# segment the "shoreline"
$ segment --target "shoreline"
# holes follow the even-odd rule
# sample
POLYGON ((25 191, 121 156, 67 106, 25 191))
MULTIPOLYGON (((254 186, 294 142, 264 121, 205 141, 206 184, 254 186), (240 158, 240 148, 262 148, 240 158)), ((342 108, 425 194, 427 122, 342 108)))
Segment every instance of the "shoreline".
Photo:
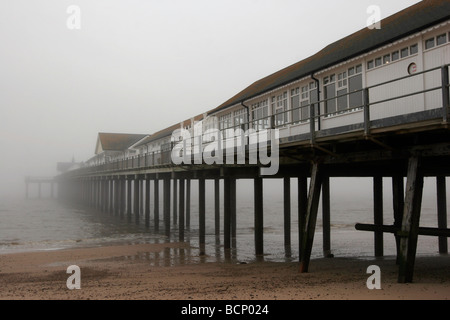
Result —
POLYGON ((23 253, 8 253, 0 255, 0 264, 1 300, 216 300, 450 300, 450 255, 422 256, 417 257, 413 284, 397 284, 397 267, 393 258, 373 259, 350 257, 343 257, 311 259, 309 274, 299 274, 297 262, 255 262, 240 264, 235 261, 217 262, 209 262, 207 257, 198 257, 198 250, 184 243, 163 243, 159 244, 138 244, 66 249, 23 253), (81 272, 81 290, 69 290, 65 284, 69 276, 66 272, 69 265, 79 265, 81 272), (371 265, 379 265, 381 272, 381 290, 369 290, 365 284, 369 276, 366 269, 371 265))

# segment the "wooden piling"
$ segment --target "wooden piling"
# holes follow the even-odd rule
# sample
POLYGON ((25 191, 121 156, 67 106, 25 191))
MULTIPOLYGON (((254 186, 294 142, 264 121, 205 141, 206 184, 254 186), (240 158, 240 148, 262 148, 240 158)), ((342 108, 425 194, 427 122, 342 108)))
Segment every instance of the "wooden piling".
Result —
MULTIPOLYGON (((404 207, 404 183, 402 175, 397 175, 392 178, 393 203, 394 225, 397 229, 401 229, 404 207)), ((399 264, 400 248, 400 238, 397 233, 395 235, 396 246, 397 258, 396 263, 399 264)))
POLYGON ((310 259, 313 243, 316 224, 320 195, 322 184, 322 179, 319 166, 317 163, 314 163, 312 169, 310 185, 308 197, 306 214, 304 234, 302 241, 301 253, 300 258, 300 272, 304 273, 308 272, 310 259))
POLYGON ((308 193, 307 184, 307 177, 298 177, 298 236, 299 252, 299 256, 301 256, 301 252, 303 240, 305 232, 306 218, 307 212, 308 193))
POLYGON ((260 177, 254 177, 254 213, 255 251, 256 256, 262 256, 264 253, 264 247, 263 230, 264 226, 263 217, 263 179, 260 177))
POLYGON ((323 240, 323 254, 325 258, 330 258, 334 256, 331 253, 331 219, 330 214, 331 210, 330 203, 330 179, 327 175, 322 178, 322 218, 323 240))
POLYGON ((231 206, 230 177, 225 177, 224 180, 224 228, 224 248, 226 249, 230 249, 231 247, 231 206))
MULTIPOLYGON (((375 176, 373 179, 373 191, 374 213, 374 224, 377 226, 383 226, 383 180, 381 176, 375 176)), ((383 242, 384 232, 374 232, 374 249, 376 257, 381 257, 384 255, 383 242)))
POLYGON ((134 191, 133 189, 134 195, 133 193, 134 199, 133 209, 134 213, 136 222, 140 221, 139 220, 140 208, 140 181, 139 176, 136 175, 134 181, 134 191))
POLYGON ((109 192, 109 198, 108 211, 110 215, 113 215, 114 213, 114 181, 112 177, 111 176, 108 180, 109 192))
MULTIPOLYGON (((284 177, 283 182, 283 193, 284 215, 284 243, 285 249, 290 249, 291 245, 291 184, 290 177, 284 177)), ((290 250, 286 250, 289 251, 290 253, 290 250)))
POLYGON ((154 227, 157 232, 159 229, 159 206, 160 208, 159 201, 159 180, 156 178, 154 181, 154 227))
POLYGON ((204 178, 200 178, 198 182, 199 184, 199 237, 200 251, 200 255, 204 255, 205 253, 205 180, 204 178))
POLYGON ((123 217, 125 216, 127 206, 126 193, 127 182, 126 177, 123 177, 121 181, 121 209, 120 216, 123 217))
POLYGON ((132 180, 129 178, 127 178, 127 214, 129 219, 131 219, 132 209, 132 180))
MULTIPOLYGON (((447 177, 443 176, 436 177, 437 201, 437 208, 438 228, 443 229, 447 229, 447 201, 446 196, 447 198, 446 185, 446 178, 447 177)), ((439 253, 444 254, 448 253, 448 242, 447 237, 440 236, 438 240, 439 253)))
POLYGON ((170 214, 171 212, 170 205, 171 195, 170 197, 171 187, 170 189, 171 183, 170 185, 171 179, 169 178, 164 178, 163 181, 163 207, 164 205, 163 212, 165 229, 165 233, 169 238, 170 234, 170 214))
POLYGON ((186 181, 186 204, 185 213, 186 217, 185 218, 185 222, 186 228, 190 228, 190 214, 191 204, 190 206, 191 200, 191 181, 192 180, 188 179, 186 181))
POLYGON ((215 234, 217 238, 220 234, 220 179, 216 178, 215 180, 214 178, 214 196, 215 214, 215 234))
POLYGON ((177 214, 178 206, 178 199, 177 201, 178 193, 178 181, 175 177, 172 181, 173 181, 173 194, 172 198, 173 202, 172 208, 173 207, 172 211, 173 215, 173 225, 177 225, 177 220, 178 212, 177 214))
POLYGON ((179 241, 182 242, 184 241, 185 218, 185 180, 180 178, 179 183, 179 198, 178 200, 179 208, 178 212, 179 216, 179 225, 178 223, 179 231, 179 241))
POLYGON ((232 248, 236 248, 237 227, 237 210, 236 191, 237 193, 236 184, 236 178, 232 177, 230 180, 230 219, 231 217, 230 224, 231 237, 232 243, 232 248))
POLYGON ((147 176, 146 175, 145 182, 145 204, 144 215, 145 225, 148 227, 150 224, 150 194, 151 196, 150 191, 151 191, 150 186, 150 178, 147 176))
POLYGON ((413 157, 409 160, 408 169, 406 191, 401 233, 400 252, 399 263, 400 261, 398 282, 403 283, 412 282, 413 278, 413 274, 417 245, 420 216, 423 188, 423 177, 420 171, 420 159, 417 157, 413 157))

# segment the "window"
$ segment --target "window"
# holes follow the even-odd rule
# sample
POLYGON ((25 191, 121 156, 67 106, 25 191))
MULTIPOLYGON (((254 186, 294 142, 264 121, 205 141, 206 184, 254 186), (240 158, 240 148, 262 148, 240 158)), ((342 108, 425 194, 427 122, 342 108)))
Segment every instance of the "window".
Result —
POLYGON ((241 109, 234 112, 234 122, 235 130, 237 129, 241 129, 244 131, 246 131, 248 126, 247 121, 248 123, 247 117, 247 113, 246 109, 241 109))
POLYGON ((382 61, 381 57, 377 58, 375 60, 375 67, 378 67, 382 65, 382 61))
POLYGON ((389 53, 387 56, 386 54, 383 58, 383 64, 389 64, 391 61, 391 56, 389 53))
POLYGON ((268 100, 264 100, 260 102, 253 105, 252 106, 252 110, 253 128, 256 130, 260 130, 267 129, 269 128, 268 107, 268 100))
POLYGON ((272 97, 272 114, 275 115, 275 126, 282 126, 286 123, 288 122, 287 115, 288 114, 284 111, 287 111, 287 91, 282 94, 277 96, 272 97))
POLYGON ((338 74, 338 88, 346 87, 347 85, 347 72, 343 72, 343 73, 338 74))
POLYGON ((401 49, 401 58, 403 58, 408 57, 409 53, 409 49, 408 47, 406 48, 401 49))
POLYGON ((399 51, 396 51, 392 53, 392 61, 396 61, 400 59, 398 58, 400 58, 399 51))
POLYGON ((336 112, 336 99, 334 99, 336 96, 336 84, 332 80, 336 79, 335 78, 334 74, 333 76, 327 77, 324 78, 324 85, 325 85, 324 89, 325 95, 324 97, 326 101, 325 102, 325 113, 331 114, 336 112))
POLYGON ((310 110, 310 97, 312 96, 313 92, 317 92, 313 89, 315 89, 316 86, 314 82, 313 82, 309 84, 309 90, 313 90, 314 91, 308 91, 308 86, 302 87, 301 106, 301 120, 305 121, 309 120, 310 110))
POLYGON ((435 42, 434 38, 432 38, 425 41, 425 49, 430 49, 434 47, 435 46, 435 42))
POLYGON ((368 69, 370 69, 374 68, 374 62, 375 61, 372 60, 368 61, 367 66, 368 69))
POLYGON ((438 46, 441 45, 445 44, 447 41, 447 34, 443 34, 438 36, 437 35, 436 42, 438 46))
POLYGON ((229 113, 228 114, 220 116, 219 119, 219 128, 224 138, 229 138, 231 133, 232 132, 227 132, 230 130, 225 130, 231 128, 232 128, 233 124, 232 123, 232 115, 233 114, 229 113))
POLYGON ((419 53, 418 52, 418 45, 416 44, 411 46, 410 47, 410 53, 411 55, 419 53))
POLYGON ((363 104, 363 100, 362 81, 362 73, 359 73, 353 77, 349 78, 349 82, 348 89, 350 94, 349 95, 349 108, 361 108, 363 104))
MULTIPOLYGON (((292 122, 297 123, 300 121, 300 88, 298 87, 296 88, 291 90, 291 98, 292 118, 292 122)), ((307 86, 306 89, 308 88, 307 86)))

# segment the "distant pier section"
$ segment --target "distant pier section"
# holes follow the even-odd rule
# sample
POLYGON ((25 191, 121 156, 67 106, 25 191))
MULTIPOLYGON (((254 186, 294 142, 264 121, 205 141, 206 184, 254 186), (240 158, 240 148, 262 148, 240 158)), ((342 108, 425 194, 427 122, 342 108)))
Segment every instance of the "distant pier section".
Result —
POLYGON ((37 186, 37 196, 40 200, 43 196, 42 190, 43 185, 49 185, 50 187, 50 196, 51 198, 55 198, 55 184, 57 184, 54 177, 40 177, 28 176, 25 178, 26 192, 25 190, 27 200, 28 199, 30 198, 30 187, 35 186, 37 186))

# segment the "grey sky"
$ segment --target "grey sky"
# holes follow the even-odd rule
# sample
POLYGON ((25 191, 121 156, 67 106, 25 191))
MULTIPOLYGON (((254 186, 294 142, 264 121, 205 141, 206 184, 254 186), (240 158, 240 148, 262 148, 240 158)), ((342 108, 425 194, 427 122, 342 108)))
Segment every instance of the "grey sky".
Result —
POLYGON ((383 18, 418 2, 403 0, 341 0, 337 1, 261 0, 173 0, 169 1, 119 0, 0 0, 0 147, 2 151, 0 171, 0 195, 24 190, 23 177, 27 175, 54 175, 57 161, 84 160, 93 155, 97 132, 151 133, 216 107, 254 81, 310 56, 329 44, 365 27, 369 15, 366 11, 369 5, 379 5, 383 18), (81 30, 69 30, 66 25, 69 14, 65 11, 70 4, 81 8, 81 30))

